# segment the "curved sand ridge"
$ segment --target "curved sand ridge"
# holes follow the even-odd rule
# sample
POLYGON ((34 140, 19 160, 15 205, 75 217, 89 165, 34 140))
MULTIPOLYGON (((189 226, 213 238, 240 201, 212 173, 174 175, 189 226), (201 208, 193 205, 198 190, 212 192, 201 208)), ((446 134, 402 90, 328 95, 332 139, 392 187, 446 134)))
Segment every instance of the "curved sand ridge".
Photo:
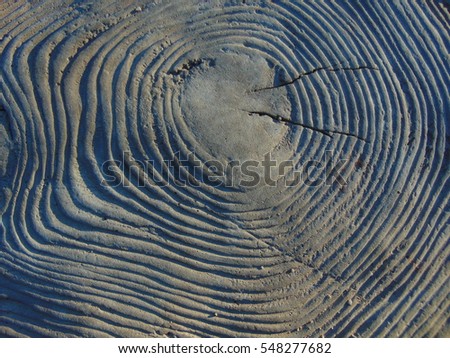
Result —
POLYGON ((179 6, 163 3, 106 2, 97 5, 80 2, 47 1, 39 5, 9 1, 0 4, 0 115, 1 247, 0 260, 0 333, 9 336, 448 336, 449 284, 449 117, 449 13, 440 2, 262 2, 211 2, 179 6), (346 160, 339 172, 348 184, 286 186, 284 176, 271 186, 216 185, 202 179, 205 172, 194 172, 193 163, 200 162, 204 171, 214 160, 224 164, 232 160, 262 160, 269 151, 274 160, 294 163, 287 176, 311 159, 323 163, 330 152, 335 161, 346 160), (168 160, 185 162, 179 171, 168 168, 168 160), (190 185, 180 185, 183 178, 190 178, 190 185), (157 186, 143 169, 153 173, 157 186))

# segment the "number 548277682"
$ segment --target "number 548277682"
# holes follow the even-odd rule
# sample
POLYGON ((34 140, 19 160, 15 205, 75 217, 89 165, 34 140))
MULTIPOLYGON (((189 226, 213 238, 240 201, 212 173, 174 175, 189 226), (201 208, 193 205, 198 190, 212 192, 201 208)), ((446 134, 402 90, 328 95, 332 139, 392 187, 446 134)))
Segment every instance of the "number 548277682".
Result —
POLYGON ((262 343, 260 347, 260 353, 277 353, 281 354, 298 353, 320 353, 331 353, 331 343, 268 343, 262 343))

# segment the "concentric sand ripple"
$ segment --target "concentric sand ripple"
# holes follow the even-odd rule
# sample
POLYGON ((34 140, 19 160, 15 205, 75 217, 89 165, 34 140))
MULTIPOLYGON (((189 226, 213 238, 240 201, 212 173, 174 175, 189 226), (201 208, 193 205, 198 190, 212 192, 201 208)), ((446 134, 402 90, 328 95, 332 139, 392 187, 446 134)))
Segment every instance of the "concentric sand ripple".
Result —
POLYGON ((0 2, 0 241, 0 335, 7 336, 449 336, 450 114, 449 13, 442 1, 245 1, 157 1, 104 1, 92 3, 80 1, 0 2), (267 153, 276 163, 265 183, 242 185, 250 176, 234 173, 230 162, 268 160, 267 153), (310 173, 315 180, 287 185, 312 159, 318 168, 338 168, 328 183, 319 171, 310 173), (279 176, 281 161, 292 163, 279 176), (209 174, 222 177, 222 182, 205 177, 209 174))

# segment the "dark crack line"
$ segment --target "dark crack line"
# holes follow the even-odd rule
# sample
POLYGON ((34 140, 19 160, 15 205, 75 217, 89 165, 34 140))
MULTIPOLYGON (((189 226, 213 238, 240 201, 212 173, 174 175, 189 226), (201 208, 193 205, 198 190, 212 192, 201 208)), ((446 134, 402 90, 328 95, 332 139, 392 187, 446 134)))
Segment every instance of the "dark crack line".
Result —
POLYGON ((247 111, 243 110, 250 115, 266 116, 270 117, 274 121, 283 123, 289 125, 294 125, 311 130, 318 132, 330 138, 333 138, 333 134, 343 135, 355 138, 368 143, 370 142, 366 139, 354 134, 336 130, 332 130, 317 128, 313 126, 308 125, 290 120, 281 116, 262 111, 247 111))
POLYGON ((299 76, 288 82, 285 82, 275 86, 266 87, 252 90, 252 92, 259 92, 261 91, 275 89, 293 84, 297 81, 304 77, 315 73, 321 71, 337 72, 340 71, 352 71, 369 70, 373 70, 378 71, 379 69, 374 66, 361 66, 357 67, 325 67, 317 68, 307 72, 301 73, 299 76))

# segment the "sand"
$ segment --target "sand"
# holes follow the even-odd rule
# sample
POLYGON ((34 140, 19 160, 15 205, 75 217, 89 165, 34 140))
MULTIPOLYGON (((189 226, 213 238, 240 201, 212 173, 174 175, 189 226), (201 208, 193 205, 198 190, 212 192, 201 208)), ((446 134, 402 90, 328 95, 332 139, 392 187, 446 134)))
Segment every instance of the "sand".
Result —
POLYGON ((0 2, 0 337, 449 337, 450 139, 450 71, 449 6, 447 1, 62 1, 7 1, 0 2), (297 173, 310 174, 290 186, 297 173), (267 172, 264 163, 276 162, 267 172), (292 164, 280 171, 280 162, 292 164))

